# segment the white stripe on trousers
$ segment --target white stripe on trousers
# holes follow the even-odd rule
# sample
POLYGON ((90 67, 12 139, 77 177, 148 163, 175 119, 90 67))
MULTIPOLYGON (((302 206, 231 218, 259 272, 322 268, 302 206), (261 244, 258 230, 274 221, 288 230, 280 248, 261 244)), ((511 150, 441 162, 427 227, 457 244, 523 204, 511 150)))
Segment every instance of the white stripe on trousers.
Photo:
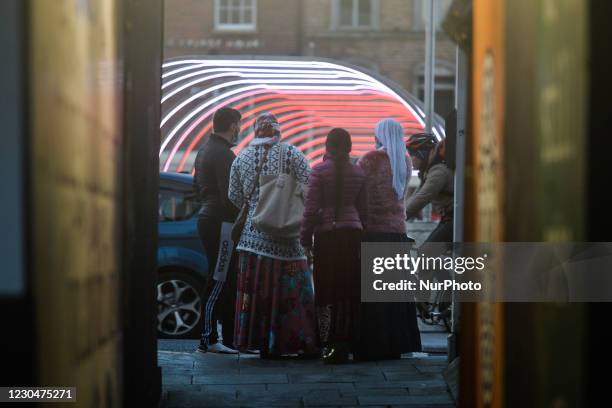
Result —
MULTIPOLYGON (((224 281, 215 281, 215 285, 207 301, 205 308, 205 313, 204 328, 202 336, 205 340, 207 345, 209 343, 209 339, 212 332, 211 324, 212 316, 212 312, 217 301, 220 293, 223 287, 224 281)), ((217 330, 216 321, 214 329, 217 330)))

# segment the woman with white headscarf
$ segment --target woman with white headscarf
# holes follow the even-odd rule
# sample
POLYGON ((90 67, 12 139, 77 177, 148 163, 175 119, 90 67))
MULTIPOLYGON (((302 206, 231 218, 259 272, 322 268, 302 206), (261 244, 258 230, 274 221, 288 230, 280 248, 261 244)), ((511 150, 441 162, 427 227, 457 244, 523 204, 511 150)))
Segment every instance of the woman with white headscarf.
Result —
MULTIPOLYGON (((376 150, 368 152, 357 163, 365 171, 368 202, 367 222, 365 233, 365 242, 408 242, 405 223, 405 199, 412 170, 412 164, 406 150, 403 130, 400 123, 392 119, 386 119, 379 122, 375 128, 376 150)), ((420 335, 416 318, 416 308, 414 303, 362 303, 358 345, 353 357, 358 360, 366 360, 400 358, 402 353, 421 351, 420 335)))

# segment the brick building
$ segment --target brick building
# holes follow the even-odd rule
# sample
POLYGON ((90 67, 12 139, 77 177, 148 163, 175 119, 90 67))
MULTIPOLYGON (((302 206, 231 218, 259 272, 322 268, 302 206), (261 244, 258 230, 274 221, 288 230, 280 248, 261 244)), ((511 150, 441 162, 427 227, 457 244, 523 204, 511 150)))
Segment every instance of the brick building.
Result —
MULTIPOLYGON (((165 58, 192 55, 255 55, 327 57, 359 66, 388 77, 419 98, 423 100, 425 47, 425 27, 423 13, 426 0, 165 0, 165 58)), ((454 106, 455 46, 443 32, 438 31, 436 46, 436 112, 444 115, 454 106)), ((437 21, 442 21, 451 0, 436 0, 437 21)))

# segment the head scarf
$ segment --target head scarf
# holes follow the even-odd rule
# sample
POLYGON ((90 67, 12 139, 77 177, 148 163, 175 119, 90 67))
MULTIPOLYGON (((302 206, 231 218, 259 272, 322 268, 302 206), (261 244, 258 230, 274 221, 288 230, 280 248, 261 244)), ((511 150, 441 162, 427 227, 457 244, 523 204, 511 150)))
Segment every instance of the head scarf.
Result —
POLYGON ((382 146, 381 149, 385 149, 390 161, 393 178, 392 183, 399 200, 403 198, 406 185, 407 177, 406 149, 403 137, 403 130, 400 124, 396 121, 392 119, 386 119, 381 121, 376 125, 375 132, 375 136, 382 146))
POLYGON ((249 143, 252 145, 273 144, 280 140, 280 126, 276 117, 276 116, 271 113, 267 112, 260 115, 257 119, 255 125, 255 138, 249 143))

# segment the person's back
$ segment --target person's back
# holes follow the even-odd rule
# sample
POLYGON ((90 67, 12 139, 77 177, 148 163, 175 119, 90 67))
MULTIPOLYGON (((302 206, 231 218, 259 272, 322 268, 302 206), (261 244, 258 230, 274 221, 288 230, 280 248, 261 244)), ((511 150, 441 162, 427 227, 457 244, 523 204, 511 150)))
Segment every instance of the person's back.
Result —
POLYGON ((239 133, 241 113, 227 106, 216 111, 213 117, 213 133, 206 141, 196 156, 194 182, 194 189, 201 204, 198 220, 198 230, 208 261, 209 268, 203 302, 204 308, 203 330, 198 352, 237 353, 233 348, 233 307, 235 296, 235 257, 230 250, 223 255, 231 259, 229 263, 219 261, 219 247, 229 238, 222 232, 227 230, 227 223, 232 223, 237 215, 238 209, 227 199, 230 171, 235 156, 231 149, 232 143, 239 133), (223 343, 218 342, 217 324, 222 321, 223 343))
POLYGON ((246 149, 242 150, 232 165, 230 180, 229 198, 238 207, 248 206, 248 213, 235 248, 240 253, 236 308, 236 346, 242 350, 259 350, 261 358, 291 354, 319 355, 319 350, 314 307, 314 292, 311 272, 306 261, 306 257, 297 237, 287 236, 274 236, 259 230, 252 221, 260 197, 259 176, 276 176, 283 172, 295 178, 298 183, 307 184, 310 167, 304 155, 294 146, 281 142, 280 124, 274 114, 266 113, 259 116, 255 124, 255 137, 246 149))
MULTIPOLYGON (((367 178, 368 210, 368 223, 364 237, 364 242, 408 242, 405 223, 404 202, 411 174, 412 163, 404 144, 404 133, 400 123, 392 119, 385 119, 376 124, 375 137, 378 149, 363 156, 358 163, 363 168, 367 178)), ((416 306, 411 302, 404 303, 361 303, 359 339, 353 353, 354 359, 361 360, 400 358, 402 353, 420 351, 421 347, 420 335, 416 318, 416 306)))
MULTIPOLYGON (((385 150, 375 150, 367 153, 359 160, 358 165, 364 170, 368 195, 368 225, 367 230, 370 232, 384 232, 405 233, 405 221, 404 201, 403 197, 399 198, 392 183, 393 175, 389 157, 385 150)), ((406 189, 411 172, 411 164, 408 157, 406 159, 406 171, 408 175, 406 178, 406 189)))
MULTIPOLYGON (((427 184, 429 189, 420 188, 415 195, 415 199, 418 199, 418 196, 431 196, 430 201, 434 211, 444 216, 450 216, 454 205, 454 177, 453 172, 446 163, 437 163, 432 166, 426 171, 424 188, 427 184)), ((412 201, 408 203, 407 214, 416 202, 412 201)))
POLYGON ((344 128, 334 128, 329 133, 326 140, 326 152, 323 162, 314 167, 310 177, 301 232, 301 242, 313 258, 313 275, 316 289, 315 301, 319 323, 321 341, 327 347, 323 357, 324 361, 332 363, 346 362, 356 340, 359 323, 359 252, 367 211, 367 200, 364 171, 350 162, 350 152, 352 148, 351 136, 344 128))
POLYGON ((232 163, 236 156, 230 148, 231 144, 224 139, 212 133, 197 154, 195 162, 194 185, 196 193, 201 204, 199 215, 203 217, 210 217, 219 219, 225 221, 232 222, 237 214, 238 210, 228 199, 228 194, 229 176, 232 163))
POLYGON ((348 228, 363 229, 367 215, 367 198, 365 190, 365 174, 360 167, 348 161, 343 164, 343 182, 340 203, 337 203, 337 188, 336 184, 337 170, 333 160, 327 159, 315 166, 310 174, 309 189, 317 189, 317 196, 308 195, 305 205, 304 218, 302 233, 302 243, 307 246, 307 236, 313 233, 328 231, 334 228, 348 228))
POLYGON ((276 140, 268 140, 264 143, 256 139, 238 155, 233 165, 229 193, 230 200, 236 205, 242 206, 248 198, 249 211, 242 235, 237 245, 238 251, 247 251, 257 254, 285 260, 305 259, 304 252, 297 238, 289 238, 270 235, 257 229, 253 224, 253 217, 259 201, 259 194, 257 172, 257 166, 263 161, 267 151, 267 157, 259 176, 272 176, 279 175, 281 171, 292 176, 300 183, 307 185, 309 176, 310 168, 304 156, 295 146, 276 140), (254 191, 250 197, 245 197, 250 191, 254 191))

